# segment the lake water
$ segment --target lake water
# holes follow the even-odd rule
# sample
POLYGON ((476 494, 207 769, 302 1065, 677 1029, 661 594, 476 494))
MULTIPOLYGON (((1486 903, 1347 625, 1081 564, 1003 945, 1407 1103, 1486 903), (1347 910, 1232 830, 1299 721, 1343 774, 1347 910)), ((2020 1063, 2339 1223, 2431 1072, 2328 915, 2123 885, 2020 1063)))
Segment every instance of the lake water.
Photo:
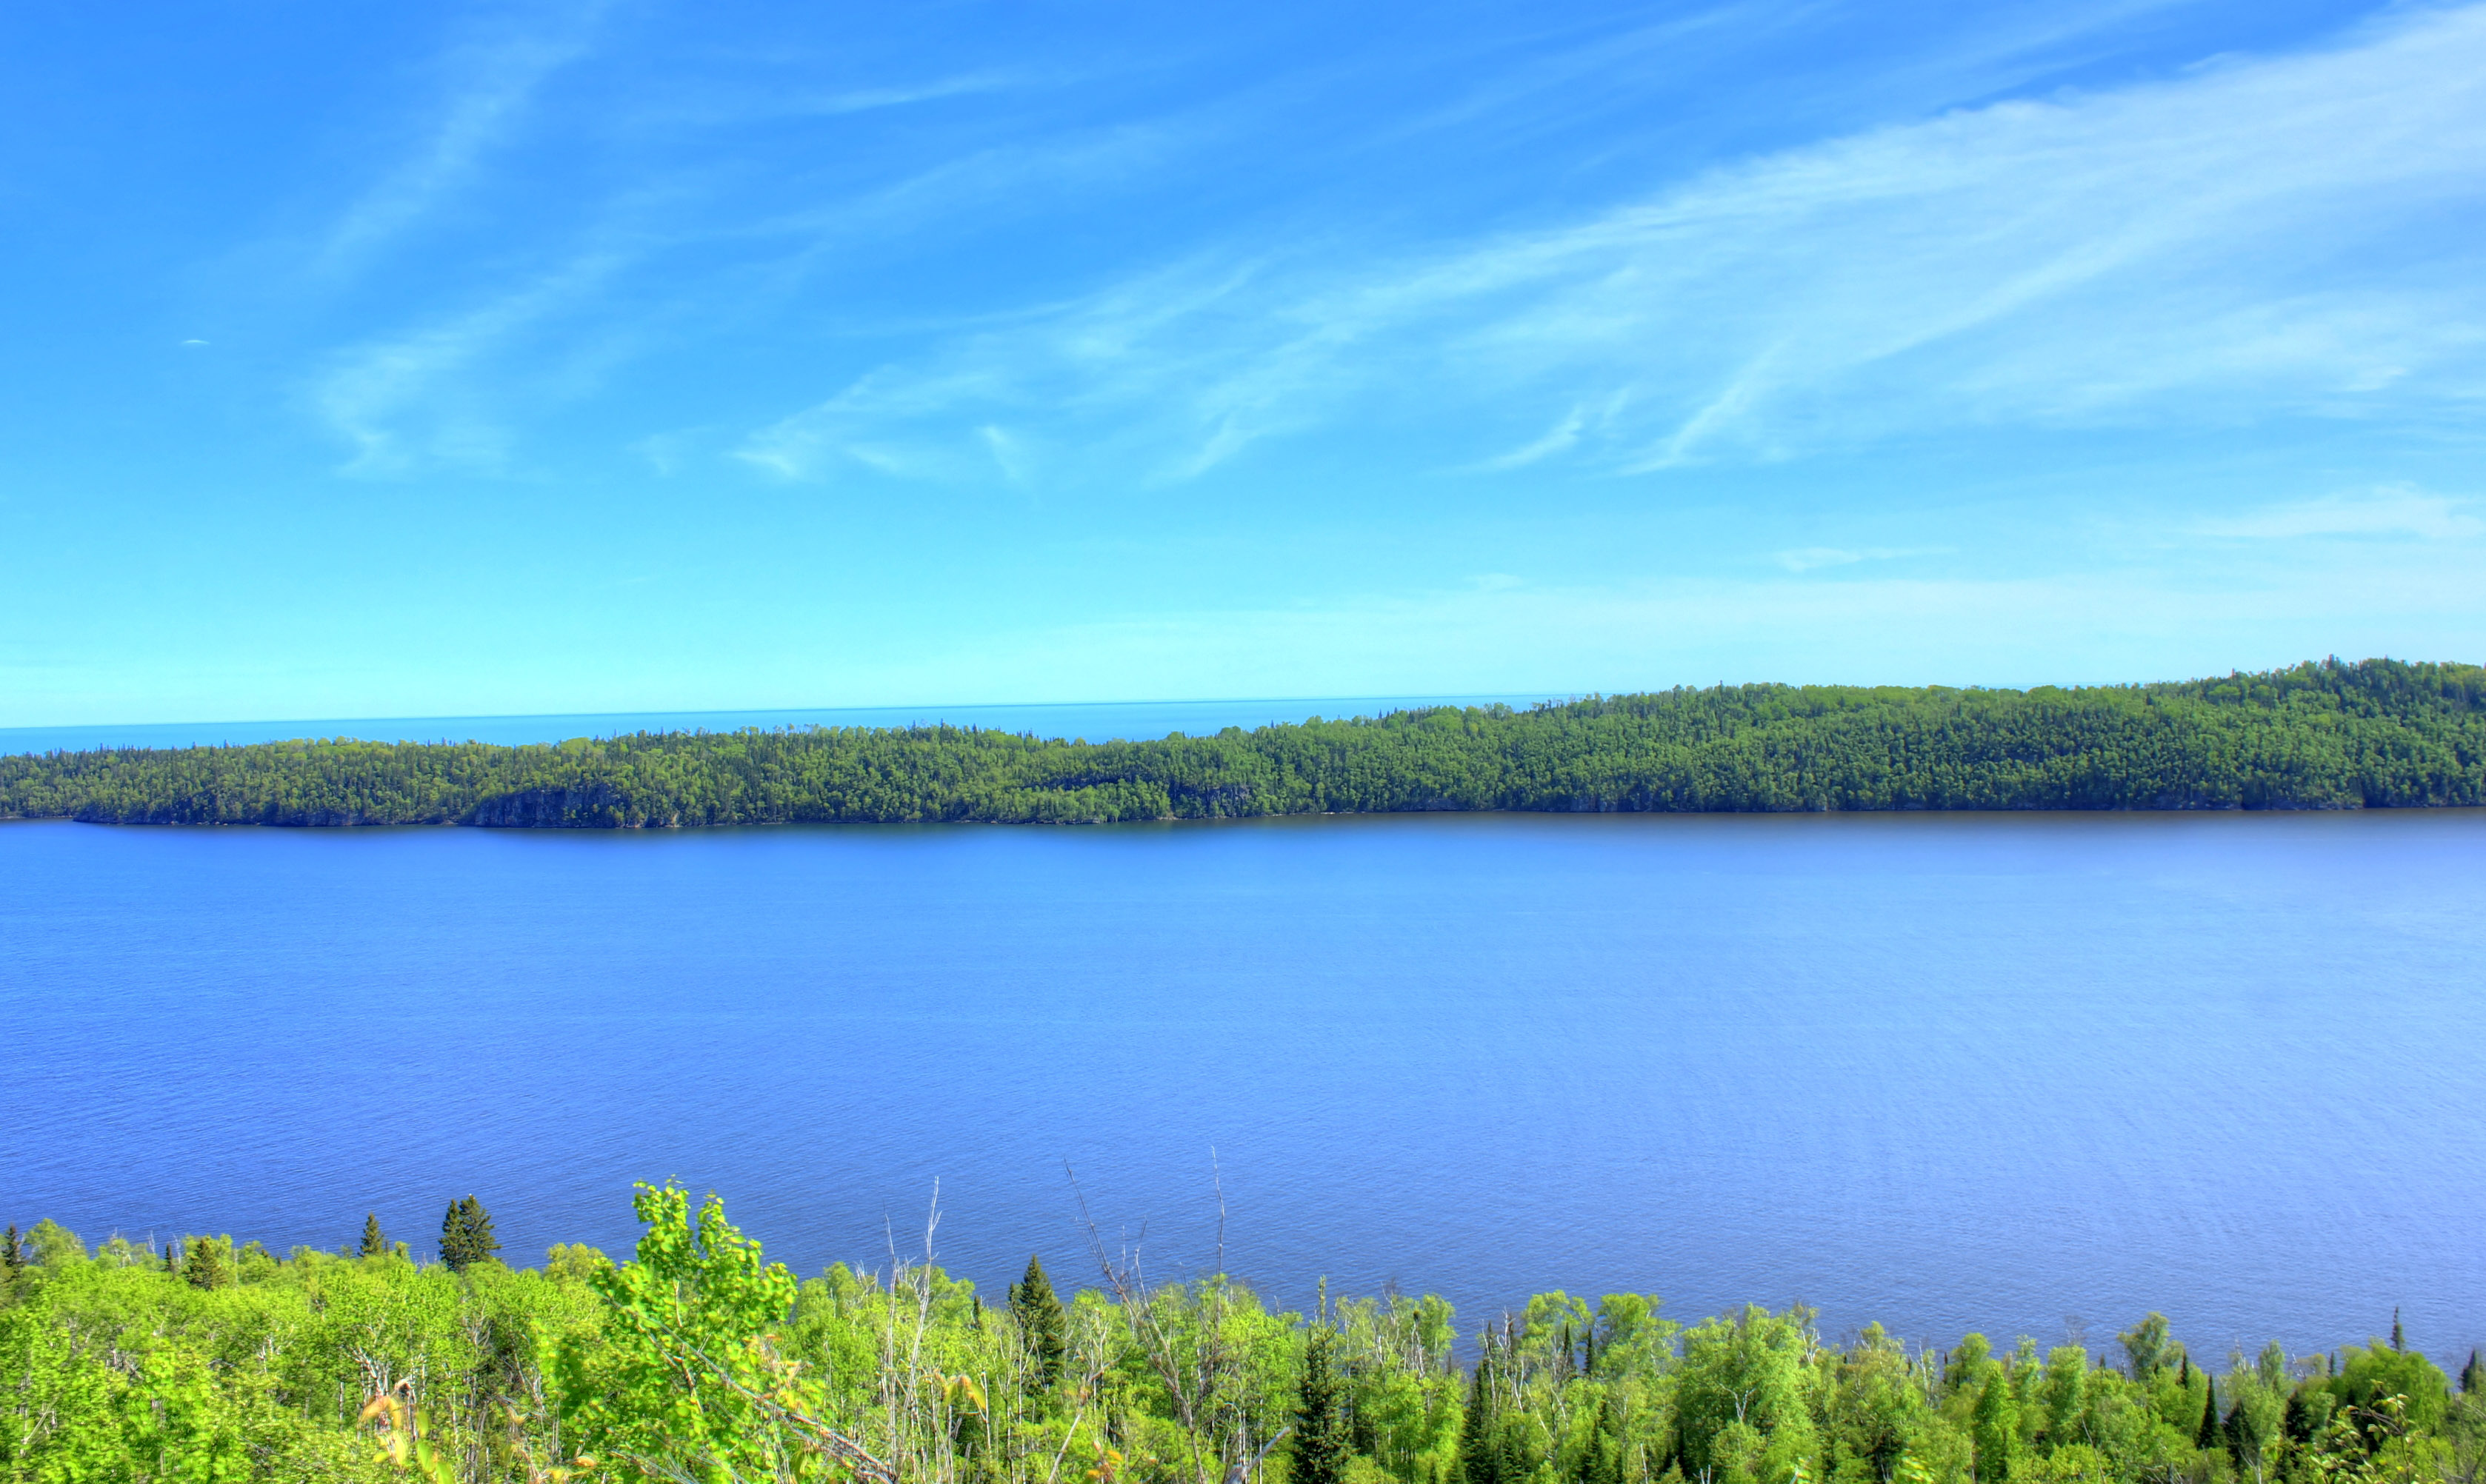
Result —
POLYGON ((1522 708, 1549 698, 1530 695, 1438 696, 1154 701, 1029 704, 975 703, 799 709, 218 721, 0 728, 0 756, 122 747, 171 748, 345 737, 386 742, 477 741, 506 745, 553 743, 583 736, 605 737, 641 731, 723 731, 753 728, 893 728, 943 724, 1094 741, 1161 738, 1174 731, 1209 735, 1226 727, 1300 723, 1311 717, 1369 716, 1415 706, 1508 704, 1522 708))
POLYGON ((1227 1263, 1285 1302, 1395 1284, 1450 1296, 1470 1328, 1537 1289, 1654 1291, 1686 1320, 1745 1301, 1813 1303, 1834 1334, 1878 1318, 1905 1336, 1947 1343, 1968 1328, 2057 1343, 2076 1314, 2094 1347, 2154 1306, 2202 1354, 2278 1337, 2299 1351, 2389 1331, 2392 1306, 2438 1358, 2486 1340, 2486 813, 2315 815, 1400 816, 1079 829, 848 827, 633 834, 120 829, 48 823, 0 826, 0 1215, 55 1218, 87 1236, 221 1230, 277 1247, 349 1243, 368 1209, 428 1253, 447 1201, 476 1193, 521 1261, 560 1239, 627 1248, 629 1182, 670 1176, 725 1194, 733 1216, 801 1272, 914 1250, 937 1177, 940 1260, 994 1294, 1036 1249, 1063 1280, 1089 1273, 1066 1161, 1108 1240, 1141 1236, 1154 1271, 1181 1277, 1216 1258, 1215 1158, 1228 1202, 1227 1263))

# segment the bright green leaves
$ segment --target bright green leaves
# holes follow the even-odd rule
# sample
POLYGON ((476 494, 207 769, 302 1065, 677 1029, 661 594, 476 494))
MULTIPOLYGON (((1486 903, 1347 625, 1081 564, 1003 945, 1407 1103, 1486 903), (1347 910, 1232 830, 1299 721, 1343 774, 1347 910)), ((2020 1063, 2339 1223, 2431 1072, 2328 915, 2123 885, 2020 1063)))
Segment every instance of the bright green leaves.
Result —
POLYGON ((1717 1319, 1684 1332, 1677 1407, 1687 1474, 1707 1468, 1718 1484, 1790 1484, 1794 1464, 1814 1454, 1814 1430, 1809 1404, 1816 1344, 1809 1311, 1799 1308, 1779 1315, 1749 1305, 1732 1319, 1717 1319))
POLYGON ((2068 1344, 2044 1355, 2026 1338, 2003 1355, 1973 1334, 1947 1357, 1904 1346, 1874 1326, 1844 1345, 1823 1344, 1807 1310, 1748 1310, 1679 1332, 1643 1297, 1542 1295, 1486 1333, 1473 1371, 1461 1370, 1449 1305, 1396 1295, 1327 1305, 1310 1326, 1224 1277, 1146 1287, 1128 1268, 1115 1290, 1058 1294, 1034 1267, 1004 1308, 925 1261, 871 1275, 837 1268, 802 1287, 728 1221, 722 1204, 643 1185, 634 1205, 647 1229, 631 1261, 617 1267, 588 1248, 555 1248, 542 1273, 477 1261, 461 1275, 390 1251, 358 1259, 191 1239, 168 1266, 154 1248, 112 1240, 89 1257, 65 1231, 37 1229, 43 1251, 0 1291, 0 1482, 383 1480, 511 1484, 836 1480, 853 1484, 1212 1484, 1238 1464, 1260 1484, 2423 1484, 2486 1478, 2486 1405, 2473 1387, 2456 1397, 2424 1357, 2381 1343, 2293 1366, 2276 1347, 2212 1380, 2155 1319, 2127 1336, 2138 1377, 2068 1344), (1059 1374, 1048 1379, 1041 1333, 1059 1323, 1059 1374))
POLYGON ((2421 1353, 2376 1345, 2345 1347, 2341 1373, 2333 1380, 2329 1388, 2346 1407, 2373 1409, 2386 1397, 2402 1397, 2408 1421, 2422 1429, 2432 1429, 2441 1423, 2451 1393, 2447 1377, 2421 1353))
POLYGON ((800 1477, 807 1458, 826 1466, 798 1421, 817 1407, 817 1388, 799 1379, 797 1365, 781 1358, 766 1338, 792 1308, 798 1285, 783 1265, 763 1262, 760 1245, 729 1223, 721 1200, 711 1195, 694 1218, 681 1187, 640 1185, 633 1205, 647 1228, 630 1262, 594 1272, 588 1281, 607 1305, 601 1333, 592 1345, 574 1338, 563 1346, 555 1380, 568 1443, 612 1467, 649 1478, 713 1479, 800 1477))
POLYGON ((2019 1411, 2007 1375, 1997 1373, 1989 1378, 1979 1393, 1973 1415, 1977 1484, 2007 1484, 2016 1470, 2020 1452, 2019 1411))

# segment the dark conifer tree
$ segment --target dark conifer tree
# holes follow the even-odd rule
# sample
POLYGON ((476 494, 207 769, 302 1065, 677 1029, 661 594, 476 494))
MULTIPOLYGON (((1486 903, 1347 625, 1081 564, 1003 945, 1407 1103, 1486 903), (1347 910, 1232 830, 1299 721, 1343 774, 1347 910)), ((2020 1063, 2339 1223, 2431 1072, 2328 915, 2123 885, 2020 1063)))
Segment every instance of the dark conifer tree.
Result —
POLYGON ((2460 1390, 2466 1394, 2474 1394, 2486 1389, 2486 1364, 2481 1364, 2480 1352, 2473 1348, 2472 1354, 2460 1374, 2460 1390))
POLYGON ((1493 1371, 1493 1357, 1489 1341, 1473 1373, 1469 1397, 1462 1421, 1460 1450, 1463 1484, 1502 1484, 1493 1371))
POLYGON ((2307 1401, 2308 1392, 2312 1389, 2309 1384, 2301 1384, 2288 1397, 2282 1416, 2282 1430, 2287 1438, 2299 1444, 2308 1444, 2312 1440, 2315 1431, 2312 1411, 2307 1401))
POLYGON ((1289 1484, 1340 1484, 1349 1457, 1344 1389, 1334 1363, 1336 1333, 1326 1325, 1315 1326, 1309 1334, 1293 1416, 1292 1462, 1288 1473, 1289 1484))
POLYGON ((386 1255, 389 1250, 388 1243, 374 1213, 367 1214, 367 1221, 362 1235, 358 1255, 364 1257, 386 1255))
POLYGON ((491 1219, 476 1197, 471 1195, 466 1199, 468 1216, 467 1228, 474 1256, 473 1260, 479 1261, 491 1259, 501 1250, 494 1233, 491 1219))
POLYGON ((501 1248, 493 1234, 490 1218, 472 1194, 460 1200, 452 1202, 444 1218, 440 1242, 440 1259, 455 1272, 462 1273, 473 1263, 490 1258, 501 1248))
POLYGON ((2203 1376, 2205 1390, 2204 1406, 2196 1433, 2196 1442, 2197 1448, 2208 1449, 2218 1447, 2222 1441, 2221 1419, 2217 1405, 2215 1381, 2205 1372, 2203 1376))
POLYGON ((12 1223, 6 1227, 5 1236, 0 1236, 0 1267, 13 1276, 24 1268, 24 1257, 17 1226, 12 1223))
POLYGON ((1043 1388, 1050 1389, 1059 1383, 1064 1356, 1066 1325, 1063 1309, 1037 1256, 1033 1253, 1022 1279, 1008 1288, 1008 1302, 1043 1388))
POLYGON ((181 1268, 181 1277, 194 1287, 208 1290, 229 1286, 234 1281, 234 1271, 229 1259, 230 1242, 216 1238, 199 1237, 184 1243, 185 1255, 181 1268))
POLYGON ((2405 1352, 2405 1346, 2400 1308, 2395 1305, 2391 1333, 2391 1346, 2394 1352, 2405 1352))

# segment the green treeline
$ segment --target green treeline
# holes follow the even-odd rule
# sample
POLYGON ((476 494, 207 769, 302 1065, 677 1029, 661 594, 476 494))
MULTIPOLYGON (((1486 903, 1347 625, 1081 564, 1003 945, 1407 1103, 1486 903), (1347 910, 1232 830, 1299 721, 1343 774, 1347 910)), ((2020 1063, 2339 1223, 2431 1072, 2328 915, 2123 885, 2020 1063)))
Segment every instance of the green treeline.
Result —
POLYGON ((1534 707, 1420 708, 1370 718, 1101 745, 951 727, 650 733, 536 746, 313 741, 168 750, 108 750, 0 757, 0 815, 131 823, 318 825, 447 823, 503 826, 622 827, 808 822, 1073 822, 1435 810, 1589 811, 2359 808, 2486 804, 2486 670, 2468 665, 2333 661, 2283 671, 2173 684, 2016 691, 1754 685, 1605 698, 1534 707))
POLYGON ((1997 1350, 1974 1333, 1950 1351, 1911 1351, 1874 1327, 1832 1344, 1802 1307, 1674 1323, 1650 1296, 1542 1294, 1476 1332, 1462 1362, 1451 1307, 1435 1297, 1321 1301, 1312 1315, 1273 1311, 1246 1284, 1221 1276, 1163 1284, 1098 1249, 1099 1285, 1061 1297, 1037 1262, 998 1305, 926 1263, 797 1280, 732 1226, 713 1196, 696 1211, 680 1188, 641 1187, 635 1207, 647 1229, 630 1262, 565 1245, 539 1270, 514 1270, 474 1248, 489 1222, 472 1196, 451 1208, 440 1242, 461 1259, 421 1264, 371 1222, 350 1255, 193 1237, 159 1251, 116 1238, 92 1250, 48 1222, 22 1248, 13 1226, 0 1283, 0 1480, 674 1481, 847 1480, 852 1484, 2475 1484, 2486 1472, 2486 1370, 2473 1355, 2454 1385, 2399 1335, 2300 1358, 2270 1347, 2203 1364, 2148 1314, 2102 1352, 2084 1342, 1997 1350))

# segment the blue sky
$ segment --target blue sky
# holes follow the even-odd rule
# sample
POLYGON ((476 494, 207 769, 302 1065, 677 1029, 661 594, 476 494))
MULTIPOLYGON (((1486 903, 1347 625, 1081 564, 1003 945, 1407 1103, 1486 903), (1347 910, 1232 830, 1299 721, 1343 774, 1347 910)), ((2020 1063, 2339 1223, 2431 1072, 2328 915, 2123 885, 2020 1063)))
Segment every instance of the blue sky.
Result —
POLYGON ((0 14, 0 726, 212 718, 1629 689, 1754 678, 1999 684, 2181 676, 2338 654, 2486 659, 2486 6, 2205 3, 1561 5, 202 5, 110 8, 29 0, 0 14))

